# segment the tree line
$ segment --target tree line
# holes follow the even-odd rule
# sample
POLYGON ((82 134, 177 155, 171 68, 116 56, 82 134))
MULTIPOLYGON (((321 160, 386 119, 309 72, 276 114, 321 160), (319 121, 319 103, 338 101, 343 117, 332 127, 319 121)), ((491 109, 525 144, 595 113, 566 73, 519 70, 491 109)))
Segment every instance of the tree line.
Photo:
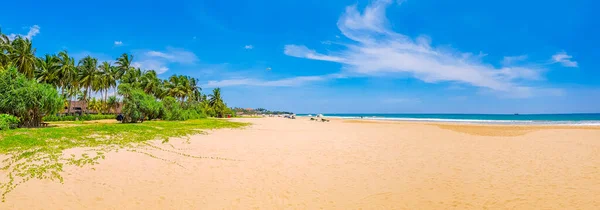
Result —
POLYGON ((232 108, 233 112, 238 113, 245 115, 263 115, 261 114, 270 115, 276 115, 289 114, 293 114, 292 112, 282 111, 271 111, 263 108, 249 109, 237 107, 233 107, 235 108, 232 108))
POLYGON ((205 117, 224 117, 234 112, 222 101, 220 89, 215 87, 210 95, 203 94, 196 78, 183 75, 173 75, 166 79, 159 79, 155 70, 143 70, 133 66, 133 56, 125 53, 116 59, 114 63, 105 61, 100 64, 97 58, 87 56, 77 61, 65 50, 61 51, 56 54, 47 54, 41 57, 35 57, 36 50, 29 39, 18 36, 11 39, 0 31, 0 70, 2 79, 10 80, 0 82, 0 113, 13 114, 28 123, 21 122, 23 126, 33 127, 38 125, 43 115, 55 114, 66 106, 71 110, 69 101, 78 100, 83 102, 82 111, 87 114, 91 108, 97 112, 114 113, 121 103, 123 112, 129 122, 147 119, 164 118, 171 120, 180 120, 205 117), (28 99, 34 102, 21 102, 23 98, 22 94, 29 94, 28 99), (94 93, 101 97, 97 98, 91 98, 94 93), (152 110, 147 106, 153 106, 152 110))

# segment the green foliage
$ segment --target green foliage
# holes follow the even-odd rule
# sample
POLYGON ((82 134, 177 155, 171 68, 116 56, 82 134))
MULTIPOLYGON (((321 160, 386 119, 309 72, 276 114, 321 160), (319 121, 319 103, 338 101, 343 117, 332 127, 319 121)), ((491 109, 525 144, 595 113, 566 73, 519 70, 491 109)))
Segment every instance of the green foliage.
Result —
POLYGON ((212 119, 204 119, 179 122, 159 121, 152 121, 141 124, 125 124, 121 123, 105 124, 92 124, 64 122, 50 124, 54 126, 68 124, 69 126, 32 129, 14 129, 0 132, 0 155, 5 156, 5 161, 0 162, 0 167, 3 171, 0 181, 0 191, 3 201, 6 194, 13 190, 21 184, 31 179, 48 179, 62 182, 61 173, 64 165, 74 165, 80 167, 97 164, 99 160, 104 158, 104 154, 108 152, 123 149, 156 157, 149 152, 159 149, 163 152, 168 152, 186 157, 205 159, 224 160, 233 160, 219 157, 196 156, 172 150, 167 150, 149 144, 145 141, 160 139, 166 142, 170 137, 183 137, 189 135, 204 133, 201 129, 240 128, 248 124, 212 119), (84 154, 65 157, 63 152, 73 148, 91 148, 92 155, 84 154))
POLYGON ((77 120, 82 121, 97 120, 112 119, 116 119, 116 115, 86 115, 76 116, 70 115, 58 116, 54 115, 50 115, 48 116, 44 116, 43 119, 44 122, 61 121, 75 121, 77 120))
POLYGON ((12 68, 8 70, 0 72, 0 113, 6 113, 11 114, 20 118, 20 126, 29 127, 38 127, 44 115, 54 115, 57 111, 63 107, 63 100, 58 94, 57 90, 47 84, 41 84, 32 79, 28 79, 22 74, 17 72, 15 68, 12 68))
POLYGON ((226 105, 221 97, 221 93, 220 88, 215 88, 214 90, 213 88, 213 93, 208 97, 210 97, 209 102, 208 102, 211 109, 212 109, 211 114, 214 114, 210 116, 212 116, 222 118, 222 117, 226 117, 227 115, 232 113, 231 111, 226 105))
POLYGON ((165 120, 173 121, 178 120, 185 120, 185 116, 183 116, 187 114, 183 112, 185 111, 180 107, 180 103, 174 98, 170 96, 166 97, 162 100, 164 110, 163 111, 162 119, 165 120))
POLYGON ((124 117, 123 122, 130 123, 134 123, 146 119, 150 120, 155 119, 159 117, 163 109, 162 103, 161 103, 154 98, 154 96, 146 94, 143 90, 133 88, 128 84, 121 84, 118 89, 119 93, 124 96, 123 101, 123 106, 122 113, 124 117))
POLYGON ((4 130, 13 129, 17 127, 20 120, 16 117, 12 115, 4 114, 0 114, 0 130, 4 130))
POLYGON ((240 112, 241 114, 248 115, 259 115, 264 114, 268 115, 272 114, 274 115, 287 114, 293 114, 292 112, 280 111, 272 111, 262 108, 251 109, 247 109, 236 107, 234 109, 233 107, 233 112, 240 112))
MULTIPOLYGON (((10 66, 14 67, 28 79, 34 79, 39 83, 48 84, 60 91, 60 96, 66 99, 83 101, 82 112, 87 113, 92 110, 98 113, 115 113, 121 104, 118 100, 119 96, 108 98, 110 88, 116 89, 117 84, 128 85, 125 92, 132 96, 126 96, 121 94, 125 100, 129 100, 128 106, 120 107, 128 113, 126 119, 130 122, 147 119, 163 118, 167 120, 177 120, 196 119, 208 117, 225 117, 236 114, 229 109, 221 97, 221 90, 217 87, 209 97, 201 92, 197 79, 183 75, 173 75, 166 80, 158 78, 156 71, 149 69, 142 69, 134 67, 133 56, 126 53, 122 54, 114 63, 107 61, 100 63, 97 58, 87 56, 78 61, 71 57, 65 49, 57 54, 47 54, 42 57, 37 58, 31 40, 20 37, 10 39, 0 31, 0 71, 4 72, 10 66), (175 104, 171 99, 168 109, 164 112, 162 100, 166 97, 174 98, 175 104), (156 103, 150 101, 148 96, 153 96, 156 103), (94 98, 89 96, 98 94, 102 97, 94 98), (140 90, 147 95, 142 95, 139 91, 131 92, 135 90, 140 90)), ((15 110, 0 110, 0 113, 15 113, 15 110)), ((28 124, 29 118, 23 118, 21 123, 28 124)), ((65 103, 71 113, 71 103, 65 103)), ((41 120, 36 118, 31 126, 36 126, 35 122, 41 120)), ((51 115, 52 111, 40 115, 51 115)))

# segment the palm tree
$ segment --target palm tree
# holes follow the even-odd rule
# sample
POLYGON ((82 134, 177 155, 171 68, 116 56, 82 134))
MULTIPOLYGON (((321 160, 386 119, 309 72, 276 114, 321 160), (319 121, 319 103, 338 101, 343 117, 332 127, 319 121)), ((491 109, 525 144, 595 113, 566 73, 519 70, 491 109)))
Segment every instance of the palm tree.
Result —
POLYGON ((221 95, 220 88, 215 88, 214 90, 213 88, 213 93, 209 96, 210 98, 209 102, 209 106, 217 113, 217 117, 224 117, 224 110, 226 107, 226 106, 221 97, 221 95))
POLYGON ((114 108, 113 113, 114 114, 116 114, 116 110, 117 110, 119 105, 119 101, 117 97, 115 96, 110 96, 108 99, 107 104, 110 108, 109 109, 110 111, 113 107, 114 108))
MULTIPOLYGON (((88 106, 87 105, 87 102, 90 91, 90 89, 93 90, 96 88, 97 81, 96 81, 98 69, 97 71, 97 59, 90 56, 86 56, 86 57, 82 59, 79 63, 79 78, 78 80, 81 87, 85 88, 85 90, 83 94, 84 103, 85 103, 84 107, 88 106)), ((83 111, 87 111, 87 107, 86 109, 83 111)))
POLYGON ((172 75, 168 80, 165 85, 167 89, 167 95, 179 99, 183 104, 184 99, 188 94, 189 87, 188 86, 189 82, 185 76, 172 75))
POLYGON ((23 73, 26 77, 30 79, 34 77, 35 67, 37 58, 35 57, 35 53, 36 49, 32 47, 32 42, 28 39, 24 39, 19 36, 12 42, 12 49, 8 56, 10 62, 14 64, 19 72, 23 73))
POLYGON ((9 57, 9 53, 12 51, 12 47, 11 40, 6 35, 1 32, 1 28, 0 31, 0 67, 4 68, 4 67, 8 66, 8 65, 10 61, 9 57))
POLYGON ((99 68, 102 72, 101 77, 101 88, 104 92, 104 102, 106 102, 107 101, 108 89, 113 86, 113 83, 116 83, 116 78, 114 74, 113 75, 114 69, 113 71, 114 67, 112 66, 111 66, 110 62, 104 61, 99 68))
POLYGON ((90 100, 89 107, 89 108, 95 111, 96 111, 97 114, 101 114, 102 104, 102 102, 101 101, 96 99, 97 98, 93 98, 90 100))
POLYGON ((66 89, 70 89, 77 88, 78 90, 78 69, 75 65, 75 61, 73 57, 69 57, 67 50, 63 50, 58 54, 60 65, 58 75, 62 95, 64 95, 66 89))
POLYGON ((55 55, 46 54, 44 58, 39 58, 35 61, 37 61, 37 66, 36 77, 38 82, 42 82, 50 84, 54 86, 54 87, 58 87, 60 85, 58 81, 58 76, 59 78, 58 71, 60 66, 59 65, 59 60, 57 56, 55 55))
POLYGON ((132 66, 133 56, 126 53, 124 53, 118 58, 117 59, 116 66, 119 71, 117 72, 121 73, 117 75, 117 78, 119 78, 129 70, 130 70, 132 66))
POLYGON ((129 84, 133 87, 134 87, 138 88, 140 85, 140 81, 142 76, 142 72, 140 68, 131 68, 125 72, 121 78, 121 83, 124 83, 129 84))
POLYGON ((145 72, 144 72, 140 82, 141 86, 145 93, 150 94, 152 94, 156 96, 160 91, 161 85, 162 85, 161 81, 157 76, 156 72, 154 70, 150 70, 145 72))
POLYGON ((202 99, 201 87, 200 87, 197 85, 198 81, 198 79, 189 77, 189 85, 191 90, 190 92, 189 99, 194 100, 192 101, 200 102, 202 99))

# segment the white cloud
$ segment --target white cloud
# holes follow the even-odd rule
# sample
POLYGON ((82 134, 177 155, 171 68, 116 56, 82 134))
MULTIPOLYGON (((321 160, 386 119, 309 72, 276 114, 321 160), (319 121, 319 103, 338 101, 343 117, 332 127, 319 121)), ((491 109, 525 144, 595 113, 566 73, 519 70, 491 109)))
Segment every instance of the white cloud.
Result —
POLYGON ((143 52, 142 56, 143 56, 156 59, 156 58, 164 60, 168 62, 186 64, 193 64, 197 63, 199 59, 198 58, 193 52, 178 48, 168 47, 167 47, 166 51, 147 51, 143 52))
POLYGON ((123 43, 122 41, 114 41, 114 45, 116 46, 120 46, 124 44, 123 43))
POLYGON ((346 71, 355 74, 369 76, 384 76, 392 74, 409 75, 428 83, 443 82, 458 82, 499 92, 505 92, 509 93, 525 90, 532 91, 536 88, 526 87, 518 84, 517 81, 540 79, 543 68, 533 65, 511 65, 498 68, 490 64, 481 62, 481 58, 487 54, 480 53, 476 57, 471 53, 465 53, 443 48, 437 48, 431 45, 431 38, 424 36, 420 36, 415 39, 395 32, 390 29, 385 13, 386 8, 394 1, 388 0, 375 0, 360 13, 355 5, 348 7, 338 21, 337 25, 342 34, 355 43, 343 45, 346 49, 328 54, 321 54, 303 45, 286 45, 284 51, 286 55, 303 58, 336 62, 343 64, 346 71))
POLYGON ((134 61, 132 65, 137 68, 141 68, 143 70, 154 70, 157 74, 161 74, 166 72, 170 69, 168 65, 173 64, 194 65, 198 63, 199 59, 193 52, 184 49, 169 47, 167 47, 165 51, 147 50, 136 51, 134 54, 134 61))
POLYGON ((230 79, 215 81, 216 80, 209 81, 201 87, 216 87, 239 86, 255 86, 278 87, 285 87, 300 86, 310 82, 323 81, 329 78, 329 74, 324 76, 301 76, 281 79, 273 80, 266 80, 245 78, 241 79, 230 79))
POLYGON ((552 59, 554 63, 560 63, 564 66, 567 67, 578 67, 578 63, 576 61, 572 61, 572 56, 568 55, 566 52, 562 51, 557 53, 552 56, 552 59))
POLYGON ((244 48, 249 50, 254 48, 253 45, 245 45, 245 47, 244 48))
POLYGON ((503 59, 502 63, 505 67, 506 66, 512 65, 519 62, 524 61, 527 59, 527 55, 521 55, 519 56, 505 56, 503 59))
POLYGON ((134 62, 133 61, 132 66, 138 68, 145 70, 152 70, 156 71, 157 74, 161 74, 164 73, 170 69, 164 65, 167 65, 163 62, 158 60, 141 60, 143 61, 134 62))
POLYGON ((284 48, 284 53, 287 55, 297 57, 312 59, 316 60, 320 60, 337 62, 341 62, 343 59, 338 57, 325 55, 317 53, 313 50, 308 49, 306 46, 290 45, 286 45, 284 48))
POLYGON ((30 27, 28 33, 24 35, 22 34, 10 34, 6 36, 11 40, 13 40, 18 36, 20 36, 27 39, 32 40, 32 38, 36 35, 40 33, 40 28, 38 25, 34 25, 30 27))

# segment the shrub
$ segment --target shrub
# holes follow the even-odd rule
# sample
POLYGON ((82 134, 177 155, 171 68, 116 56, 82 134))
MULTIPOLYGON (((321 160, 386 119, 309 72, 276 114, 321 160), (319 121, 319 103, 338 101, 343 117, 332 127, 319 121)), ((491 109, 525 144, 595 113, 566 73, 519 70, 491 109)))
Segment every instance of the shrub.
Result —
POLYGON ((42 116, 55 114, 63 105, 64 100, 59 95, 57 90, 48 84, 41 84, 32 79, 28 79, 22 74, 17 72, 17 71, 14 67, 4 71, 0 71, 0 113, 6 113, 14 115, 20 119, 19 125, 26 127, 38 127, 42 120, 42 116))
POLYGON ((82 116, 66 115, 62 116, 50 115, 43 117, 43 121, 73 121, 77 120, 82 121, 96 120, 111 119, 116 119, 116 115, 107 114, 109 115, 80 115, 82 116))
POLYGON ((4 114, 0 114, 0 130, 4 130, 13 129, 17 127, 19 123, 20 119, 12 115, 4 114))
POLYGON ((149 120, 158 118, 163 110, 163 104, 156 100, 154 96, 144 93, 142 90, 133 88, 128 84, 121 84, 118 89, 120 94, 123 95, 123 106, 122 113, 124 118, 122 122, 129 123, 134 123, 143 120, 147 118, 149 120))
POLYGON ((165 120, 173 121, 180 120, 185 120, 185 114, 183 109, 181 108, 179 103, 175 98, 168 96, 169 97, 165 97, 162 101, 163 107, 162 119, 165 120))

